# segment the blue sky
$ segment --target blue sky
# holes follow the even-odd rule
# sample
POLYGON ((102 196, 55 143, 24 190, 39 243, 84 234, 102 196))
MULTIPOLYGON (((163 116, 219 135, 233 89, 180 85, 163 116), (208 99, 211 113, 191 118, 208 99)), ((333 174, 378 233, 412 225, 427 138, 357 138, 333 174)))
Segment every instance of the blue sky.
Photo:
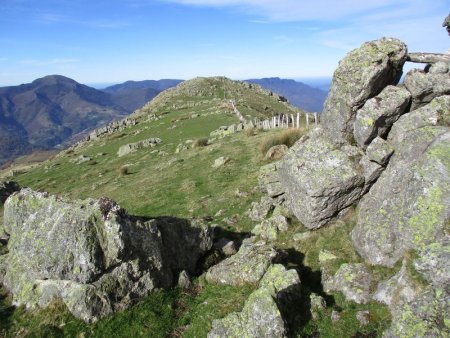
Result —
POLYGON ((345 54, 365 41, 387 36, 398 37, 406 43, 411 51, 446 52, 450 47, 450 38, 441 24, 450 11, 450 0, 313 0, 53 0, 0 0, 0 86, 21 84, 49 74, 62 74, 83 83, 114 83, 132 80, 171 78, 189 79, 198 76, 224 75, 234 79, 275 76, 293 78, 331 76, 339 61, 345 54))

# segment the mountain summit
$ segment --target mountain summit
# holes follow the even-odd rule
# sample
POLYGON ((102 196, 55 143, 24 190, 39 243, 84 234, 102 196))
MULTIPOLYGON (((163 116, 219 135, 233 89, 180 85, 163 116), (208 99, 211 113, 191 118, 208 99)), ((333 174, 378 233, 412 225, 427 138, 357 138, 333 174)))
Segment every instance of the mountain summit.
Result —
POLYGON ((25 154, 34 149, 48 149, 77 137, 77 134, 85 132, 120 118, 127 113, 124 109, 113 102, 109 94, 81 84, 64 76, 56 75, 51 75, 36 80, 31 83, 18 86, 4 87, 0 89, 0 164, 14 157, 25 154))

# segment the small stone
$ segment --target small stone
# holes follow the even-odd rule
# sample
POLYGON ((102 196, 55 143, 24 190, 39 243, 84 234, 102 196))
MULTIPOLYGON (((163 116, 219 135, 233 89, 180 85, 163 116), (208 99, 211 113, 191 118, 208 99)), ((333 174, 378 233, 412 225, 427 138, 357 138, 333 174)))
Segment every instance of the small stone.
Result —
POLYGON ((316 321, 319 317, 319 312, 325 310, 326 308, 326 304, 325 299, 321 296, 315 293, 311 293, 310 295, 310 299, 311 309, 310 308, 312 319, 316 321))
POLYGON ((217 158, 212 166, 212 168, 218 168, 224 165, 229 162, 230 158, 228 157, 222 156, 218 158, 217 158))
POLYGON ((336 256, 332 253, 326 250, 321 250, 319 253, 319 262, 322 263, 326 262, 327 261, 337 259, 337 256, 336 256))
POLYGON ((214 244, 214 248, 215 247, 219 250, 226 256, 231 256, 237 253, 237 246, 235 242, 226 238, 222 238, 214 244))
POLYGON ((270 148, 267 152, 265 156, 265 159, 268 160, 278 160, 282 158, 286 153, 288 151, 288 147, 286 145, 282 144, 283 145, 276 145, 270 148))
POLYGON ((183 289, 185 290, 190 288, 192 284, 188 273, 184 270, 181 272, 180 272, 178 280, 178 286, 183 289))
POLYGON ((341 319, 341 315, 339 311, 333 310, 331 316, 331 318, 332 322, 336 322, 340 320, 341 319))
POLYGON ((306 231, 308 232, 303 232, 294 234, 293 236, 293 240, 296 241, 301 241, 310 238, 312 236, 312 232, 306 231))
POLYGON ((369 311, 365 310, 363 311, 358 311, 356 315, 357 320, 358 320, 361 325, 361 326, 365 326, 369 324, 370 322, 370 315, 369 311))

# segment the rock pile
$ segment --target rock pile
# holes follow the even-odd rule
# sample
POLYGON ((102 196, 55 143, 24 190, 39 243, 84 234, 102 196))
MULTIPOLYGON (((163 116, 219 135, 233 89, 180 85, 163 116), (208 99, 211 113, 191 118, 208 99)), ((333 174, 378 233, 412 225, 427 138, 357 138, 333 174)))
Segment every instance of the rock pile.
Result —
POLYGON ((162 142, 163 141, 159 138, 150 138, 145 140, 133 143, 127 144, 124 145, 120 147, 117 153, 118 157, 121 157, 145 148, 154 147, 162 142))
POLYGON ((9 237, 7 254, 0 259, 1 282, 13 296, 14 304, 22 304, 28 307, 43 307, 57 299, 62 300, 75 316, 89 322, 93 322, 111 313, 129 306, 156 289, 170 287, 177 282, 179 273, 183 271, 191 276, 195 274, 197 261, 212 247, 212 231, 205 225, 199 222, 167 217, 148 219, 130 216, 114 202, 105 198, 98 200, 71 201, 28 189, 23 189, 6 200, 4 219, 5 231, 9 237))
POLYGON ((450 77, 448 64, 438 62, 421 70, 412 70, 407 74, 403 85, 397 85, 407 56, 407 47, 397 39, 384 38, 364 44, 348 54, 340 63, 335 73, 322 118, 322 128, 317 128, 297 142, 267 176, 266 192, 270 196, 283 192, 289 209, 308 229, 320 228, 344 212, 349 206, 359 203, 357 223, 351 234, 353 245, 366 264, 343 265, 334 276, 323 275, 325 289, 342 291, 347 298, 363 304, 373 298, 388 304, 393 316, 393 324, 386 337, 413 336, 436 336, 450 329, 450 307, 449 270, 450 168, 450 77), (418 257, 412 260, 413 269, 430 284, 419 287, 408 276, 404 268, 395 276, 379 284, 374 296, 369 285, 373 282, 369 266, 376 265, 391 267, 405 259, 412 249, 418 257))

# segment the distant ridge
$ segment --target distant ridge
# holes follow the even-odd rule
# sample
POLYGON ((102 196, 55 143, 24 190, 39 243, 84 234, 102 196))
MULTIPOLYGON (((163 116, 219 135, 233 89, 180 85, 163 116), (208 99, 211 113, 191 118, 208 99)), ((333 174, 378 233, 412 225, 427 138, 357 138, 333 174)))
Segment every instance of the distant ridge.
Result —
POLYGON ((37 149, 50 149, 60 144, 68 142, 78 134, 94 129, 126 115, 128 111, 114 103, 109 94, 81 84, 69 78, 58 75, 50 75, 36 80, 31 83, 21 85, 0 88, 0 165, 13 158, 30 152, 37 149))
POLYGON ((314 88, 304 83, 289 79, 281 79, 277 77, 271 78, 253 79, 245 80, 247 82, 258 84, 267 89, 275 92, 287 98, 290 103, 297 107, 310 112, 321 112, 327 95, 326 91, 316 88, 314 88))
POLYGON ((174 87, 184 80, 172 79, 162 79, 160 80, 128 81, 105 88, 102 91, 111 95, 112 100, 130 113, 139 108, 151 100, 161 92, 169 88, 174 87))

